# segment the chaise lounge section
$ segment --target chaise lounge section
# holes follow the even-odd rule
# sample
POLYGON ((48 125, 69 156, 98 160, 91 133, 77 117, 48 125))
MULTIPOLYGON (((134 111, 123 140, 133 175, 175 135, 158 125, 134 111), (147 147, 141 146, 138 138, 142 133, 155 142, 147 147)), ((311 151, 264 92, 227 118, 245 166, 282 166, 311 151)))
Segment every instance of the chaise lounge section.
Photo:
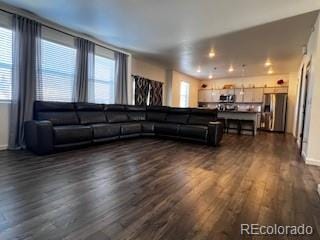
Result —
POLYGON ((221 123, 217 121, 217 111, 213 110, 190 108, 175 108, 160 106, 153 106, 147 107, 143 106, 123 105, 112 104, 110 105, 86 103, 69 103, 37 101, 34 104, 34 120, 25 122, 25 135, 26 145, 28 149, 39 155, 48 154, 61 150, 70 149, 81 146, 85 146, 90 144, 106 142, 118 139, 145 136, 156 136, 190 140, 199 142, 213 146, 217 146, 221 140, 223 135, 223 127, 221 123))

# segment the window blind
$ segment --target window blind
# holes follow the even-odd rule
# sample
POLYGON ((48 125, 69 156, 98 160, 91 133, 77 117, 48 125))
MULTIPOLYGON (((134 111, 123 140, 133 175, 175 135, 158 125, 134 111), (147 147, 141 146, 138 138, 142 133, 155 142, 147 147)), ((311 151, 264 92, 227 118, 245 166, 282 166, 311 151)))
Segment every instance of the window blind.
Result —
POLYGON ((13 42, 12 35, 12 31, 8 29, 0 27, 0 100, 5 101, 11 100, 11 96, 12 96, 11 92, 12 86, 11 88, 12 78, 12 46, 13 42))
POLYGON ((102 103, 109 104, 114 103, 115 81, 115 61, 112 59, 105 57, 97 55, 95 55, 94 77, 93 82, 93 97, 91 97, 91 101, 97 103, 102 103))
POLYGON ((38 85, 37 92, 37 98, 40 100, 50 101, 54 101, 71 102, 72 98, 75 81, 76 50, 76 49, 71 47, 60 44, 46 40, 42 39, 41 42, 41 67, 40 72, 41 76, 40 81, 38 85))

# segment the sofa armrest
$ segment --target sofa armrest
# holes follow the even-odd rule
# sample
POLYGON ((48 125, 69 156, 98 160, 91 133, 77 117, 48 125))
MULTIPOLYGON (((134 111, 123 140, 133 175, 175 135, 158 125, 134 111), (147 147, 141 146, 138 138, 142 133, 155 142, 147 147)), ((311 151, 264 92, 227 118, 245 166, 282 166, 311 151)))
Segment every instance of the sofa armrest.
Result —
POLYGON ((53 152, 53 127, 51 122, 49 121, 25 121, 24 126, 25 140, 27 148, 28 149, 40 155, 47 154, 53 152))
POLYGON ((208 127, 208 144, 213 146, 217 146, 220 142, 222 140, 223 134, 223 124, 220 122, 209 122, 208 127))

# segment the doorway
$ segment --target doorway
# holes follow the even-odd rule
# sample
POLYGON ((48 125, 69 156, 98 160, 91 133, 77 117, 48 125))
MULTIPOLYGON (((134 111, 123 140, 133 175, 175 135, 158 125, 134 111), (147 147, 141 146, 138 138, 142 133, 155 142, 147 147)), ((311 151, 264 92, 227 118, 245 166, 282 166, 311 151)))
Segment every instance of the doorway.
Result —
POLYGON ((302 154, 305 141, 306 123, 307 113, 308 93, 309 89, 310 69, 310 63, 309 61, 308 65, 303 67, 302 70, 301 76, 299 97, 298 110, 298 114, 297 118, 298 122, 296 130, 296 135, 298 138, 300 156, 302 154), (305 75, 304 73, 305 70, 305 75))

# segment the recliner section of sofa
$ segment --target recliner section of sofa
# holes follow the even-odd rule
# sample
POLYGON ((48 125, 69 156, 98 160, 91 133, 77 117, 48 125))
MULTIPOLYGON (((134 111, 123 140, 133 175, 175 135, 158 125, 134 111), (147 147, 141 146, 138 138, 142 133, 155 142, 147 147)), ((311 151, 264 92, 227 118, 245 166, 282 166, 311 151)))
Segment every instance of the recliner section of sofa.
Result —
POLYGON ((208 144, 214 146, 218 145, 222 138, 223 130, 221 123, 217 122, 217 111, 192 108, 174 108, 162 106, 153 106, 152 107, 112 104, 108 105, 88 103, 68 103, 36 101, 34 104, 34 120, 25 122, 25 137, 27 148, 38 154, 48 154, 63 149, 78 147, 94 143, 98 143, 125 138, 144 136, 159 136, 191 140, 208 144))

